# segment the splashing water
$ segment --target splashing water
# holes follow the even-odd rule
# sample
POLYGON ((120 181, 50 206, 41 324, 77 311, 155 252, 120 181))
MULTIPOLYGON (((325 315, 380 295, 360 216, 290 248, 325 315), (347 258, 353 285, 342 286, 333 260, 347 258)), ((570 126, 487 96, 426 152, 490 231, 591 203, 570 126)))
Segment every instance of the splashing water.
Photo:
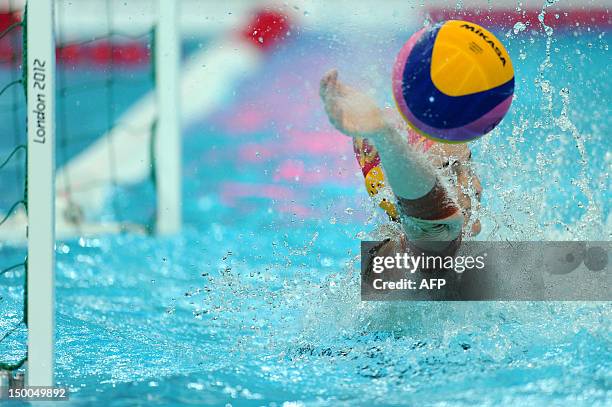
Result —
MULTIPOLYGON (((378 403, 413 405, 605 405, 611 397, 612 307, 607 303, 375 303, 360 301, 358 239, 398 233, 363 188, 362 177, 352 157, 350 141, 332 133, 320 108, 315 84, 329 66, 337 66, 349 80, 364 74, 355 60, 380 65, 373 83, 378 87, 387 77, 388 63, 405 38, 400 36, 391 43, 379 37, 344 39, 333 32, 333 50, 324 36, 294 33, 302 41, 293 48, 281 49, 258 78, 244 81, 234 100, 187 132, 185 143, 185 231, 180 237, 164 239, 133 236, 105 237, 58 243, 58 382, 72 387, 74 405, 109 401, 115 405, 131 405, 146 398, 148 404, 253 405, 292 402, 314 405, 372 405, 378 403)), ((485 185, 483 204, 474 212, 483 222, 482 240, 610 240, 609 172, 609 124, 606 112, 611 91, 605 75, 590 66, 607 59, 607 38, 557 33, 543 21, 553 1, 541 7, 539 34, 516 26, 507 46, 513 57, 528 46, 530 58, 516 59, 517 90, 510 115, 489 135, 473 143, 475 169, 485 185), (590 60, 575 56, 575 49, 588 40, 600 45, 590 60)), ((23 293, 15 289, 2 291, 0 328, 17 317, 5 312, 19 302, 23 293)), ((8 353, 23 352, 23 334, 12 341, 8 353)), ((127 202, 137 201, 138 189, 124 191, 127 202)), ((1 247, 3 257, 18 255, 1 247)))

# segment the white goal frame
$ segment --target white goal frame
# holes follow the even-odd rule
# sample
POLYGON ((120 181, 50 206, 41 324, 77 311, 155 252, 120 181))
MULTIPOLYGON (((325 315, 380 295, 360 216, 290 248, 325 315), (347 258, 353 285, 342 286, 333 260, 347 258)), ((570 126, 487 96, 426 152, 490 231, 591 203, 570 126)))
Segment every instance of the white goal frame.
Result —
POLYGON ((178 15, 178 1, 158 0, 157 19, 155 35, 155 44, 156 90, 158 119, 155 131, 154 146, 156 177, 157 211, 156 232, 161 235, 174 234, 180 231, 182 219, 181 201, 181 138, 179 88, 180 38, 177 25, 178 15))
MULTIPOLYGON (((27 90, 27 250, 27 307, 28 339, 27 386, 54 386, 55 304, 55 230, 56 226, 55 143, 55 39, 55 0, 28 0, 25 26, 27 33, 24 46, 27 51, 26 72, 27 90)), ((180 35, 178 29, 178 3, 170 0, 157 0, 157 9, 155 54, 156 76, 155 100, 157 105, 157 120, 153 147, 156 172, 157 208, 156 233, 164 235, 179 232, 181 227, 181 135, 179 93, 180 35)), ((147 120, 150 111, 147 105, 142 116, 147 120)))
POLYGON ((28 226, 27 233, 28 245, 27 268, 27 307, 28 339, 27 386, 54 386, 54 322, 55 318, 54 289, 55 255, 54 257, 55 228, 55 82, 54 0, 29 0, 27 4, 26 38, 27 56, 26 76, 27 84, 27 189, 28 226))

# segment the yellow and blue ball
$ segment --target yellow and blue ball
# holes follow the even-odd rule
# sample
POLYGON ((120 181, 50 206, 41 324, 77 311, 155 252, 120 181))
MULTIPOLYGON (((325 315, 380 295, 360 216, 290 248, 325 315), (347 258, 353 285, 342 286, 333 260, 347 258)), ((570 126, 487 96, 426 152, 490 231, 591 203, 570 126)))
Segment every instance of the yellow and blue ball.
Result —
POLYGON ((514 70, 508 53, 500 41, 491 33, 479 25, 466 21, 450 20, 416 32, 405 44, 398 55, 393 72, 393 93, 398 108, 410 126, 425 137, 446 143, 459 143, 473 140, 489 132, 498 125, 509 109, 514 91, 514 70))

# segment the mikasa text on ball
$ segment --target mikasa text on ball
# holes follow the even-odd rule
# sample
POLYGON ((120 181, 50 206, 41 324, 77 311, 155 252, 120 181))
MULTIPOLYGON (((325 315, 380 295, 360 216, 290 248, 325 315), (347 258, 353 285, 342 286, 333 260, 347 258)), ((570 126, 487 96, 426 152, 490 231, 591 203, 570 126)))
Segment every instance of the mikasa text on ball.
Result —
POLYGON ((482 136, 497 126, 509 109, 514 91, 514 70, 508 53, 500 41, 492 33, 478 25, 467 21, 451 20, 418 31, 408 40, 399 53, 394 68, 392 81, 394 98, 400 111, 410 126, 424 136, 441 142, 458 143, 470 141, 482 136))

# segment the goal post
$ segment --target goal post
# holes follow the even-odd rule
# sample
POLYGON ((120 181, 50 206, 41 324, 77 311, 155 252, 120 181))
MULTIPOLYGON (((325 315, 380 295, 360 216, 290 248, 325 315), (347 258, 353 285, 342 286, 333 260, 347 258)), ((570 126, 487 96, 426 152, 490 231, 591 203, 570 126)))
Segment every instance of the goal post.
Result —
POLYGON ((25 29, 25 51, 27 107, 27 212, 28 218, 27 295, 28 356, 27 367, 27 382, 29 386, 52 386, 54 382, 54 270, 54 248, 55 146, 55 118, 54 111, 55 81, 54 0, 28 0, 27 5, 25 29))
MULTIPOLYGON (((67 45, 56 41, 55 0, 28 0, 22 22, 23 34, 23 62, 19 71, 26 95, 27 129, 26 156, 26 189, 23 201, 25 209, 9 215, 13 222, 3 222, 3 229, 10 240, 23 241, 14 236, 27 224, 26 241, 27 252, 23 323, 27 326, 27 355, 14 370, 26 360, 26 378, 28 386, 53 386, 54 380, 55 306, 55 232, 83 232, 82 224, 65 226, 66 221, 60 222, 63 212, 59 211, 66 202, 66 195, 56 190, 55 145, 61 149, 68 139, 65 131, 56 134, 56 106, 65 107, 58 97, 64 90, 61 74, 56 86, 56 51, 61 52, 67 45)), ((75 188, 84 190, 99 173, 100 167, 91 166, 108 161, 109 154, 115 153, 117 167, 99 179, 108 185, 121 186, 150 179, 150 170, 154 167, 156 199, 156 233, 163 235, 178 233, 181 227, 181 132, 179 103, 181 87, 179 72, 180 56, 180 38, 178 28, 178 1, 156 0, 157 14, 151 19, 155 32, 155 44, 150 44, 152 49, 151 62, 155 71, 154 88, 126 110, 112 125, 127 124, 131 130, 128 137, 113 127, 106 131, 99 140, 62 165, 58 172, 58 176, 69 171, 75 188), (146 159, 123 160, 124 156, 146 157, 146 159), (121 146, 123 150, 108 150, 113 143, 121 146)), ((79 52, 88 48, 80 41, 73 44, 79 52)), ((112 41, 119 31, 107 33, 106 41, 112 41)), ((97 228, 103 233, 111 229, 97 228)), ((102 197, 96 205, 102 206, 102 197)))
POLYGON ((157 7, 157 23, 155 31, 154 57, 157 106, 158 114, 154 137, 154 150, 155 181, 157 200, 156 232, 161 235, 179 233, 181 226, 181 144, 179 108, 179 79, 178 75, 180 59, 180 47, 178 27, 178 2, 165 0, 158 0, 157 7))

